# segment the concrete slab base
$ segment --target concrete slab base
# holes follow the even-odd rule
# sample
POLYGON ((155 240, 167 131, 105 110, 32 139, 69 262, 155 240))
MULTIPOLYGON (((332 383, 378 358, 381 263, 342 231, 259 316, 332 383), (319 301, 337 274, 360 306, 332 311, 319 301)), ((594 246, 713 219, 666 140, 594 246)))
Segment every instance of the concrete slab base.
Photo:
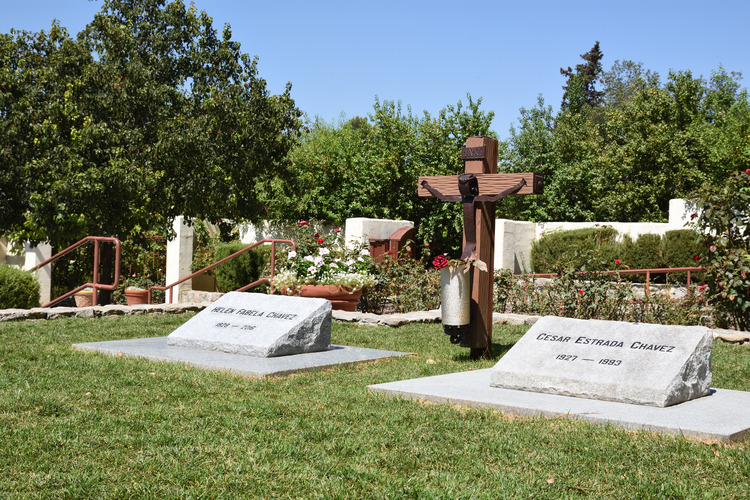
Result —
POLYGON ((78 350, 99 352, 115 356, 137 357, 166 362, 182 363, 203 369, 227 372, 249 377, 259 378, 271 376, 282 376, 304 371, 317 370, 344 364, 351 364, 397 356, 409 355, 410 353, 334 345, 327 351, 309 353, 269 358, 265 358, 167 345, 167 337, 148 338, 75 344, 71 347, 78 350))
POLYGON ((614 425, 630 429, 638 429, 669 434, 683 435, 690 438, 728 442, 740 441, 750 436, 750 392, 719 389, 711 389, 710 395, 664 408, 627 404, 489 387, 491 369, 485 369, 367 386, 371 392, 449 404, 498 409, 507 413, 524 416, 534 416, 563 417, 582 420, 601 425, 614 425))

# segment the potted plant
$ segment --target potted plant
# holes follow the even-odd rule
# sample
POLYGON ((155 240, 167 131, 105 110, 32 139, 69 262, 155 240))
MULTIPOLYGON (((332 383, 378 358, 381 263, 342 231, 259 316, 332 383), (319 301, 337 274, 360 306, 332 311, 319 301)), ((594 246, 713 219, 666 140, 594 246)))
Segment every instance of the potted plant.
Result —
POLYGON ((306 221, 300 221, 293 239, 297 245, 297 251, 291 251, 284 257, 281 265, 272 282, 274 287, 284 293, 306 297, 317 297, 331 300, 333 309, 355 311, 364 287, 375 285, 376 281, 371 272, 372 260, 368 250, 345 247, 340 229, 334 229, 327 237, 310 227, 306 221))
POLYGON ((135 286, 129 286, 124 289, 123 293, 126 297, 127 305, 130 306, 141 304, 148 304, 148 290, 135 286))
MULTIPOLYGON (((145 277, 140 277, 132 276, 126 278, 120 282, 120 284, 115 292, 113 297, 115 303, 121 304, 125 303, 129 306, 148 303, 148 294, 151 286, 159 284, 145 277)), ((160 297, 156 297, 152 296, 152 300, 158 301, 160 297)), ((158 291, 155 291, 153 295, 158 295, 158 291)))
POLYGON ((86 287, 73 295, 75 301, 76 307, 83 307, 92 306, 93 302, 93 287, 86 287))

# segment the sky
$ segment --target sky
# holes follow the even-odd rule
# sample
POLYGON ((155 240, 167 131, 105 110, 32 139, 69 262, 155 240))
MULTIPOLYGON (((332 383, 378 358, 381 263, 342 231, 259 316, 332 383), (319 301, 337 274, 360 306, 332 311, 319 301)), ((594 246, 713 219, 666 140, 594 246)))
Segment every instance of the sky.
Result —
MULTIPOLYGON (((218 32, 229 22, 235 40, 241 43, 242 51, 259 57, 259 75, 267 81, 271 93, 282 93, 287 82, 292 82, 292 97, 307 117, 337 124, 343 119, 372 114, 376 99, 400 102, 420 117, 425 111, 434 116, 448 105, 467 104, 467 94, 482 99, 481 110, 495 112, 492 128, 501 138, 506 138, 511 124, 518 122, 520 108, 534 108, 539 95, 557 111, 565 81, 558 70, 581 63, 580 55, 588 52, 599 40, 605 71, 618 59, 639 62, 665 80, 670 70, 691 70, 694 76, 709 77, 718 67, 750 75, 750 0, 631 0, 627 1, 539 0, 494 1, 396 0, 193 0, 197 8, 211 15, 218 32)), ((34 31, 48 30, 54 18, 73 35, 83 28, 101 8, 103 0, 0 0, 0 33, 9 33, 12 28, 34 31)))

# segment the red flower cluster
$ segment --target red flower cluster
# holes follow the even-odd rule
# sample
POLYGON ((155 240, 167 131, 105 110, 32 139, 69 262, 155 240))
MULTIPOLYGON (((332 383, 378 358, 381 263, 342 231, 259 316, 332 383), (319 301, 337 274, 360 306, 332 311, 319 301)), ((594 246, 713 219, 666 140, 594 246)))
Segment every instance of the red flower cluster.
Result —
POLYGON ((439 255, 434 258, 432 263, 436 270, 437 269, 441 269, 449 265, 448 261, 444 255, 439 255))

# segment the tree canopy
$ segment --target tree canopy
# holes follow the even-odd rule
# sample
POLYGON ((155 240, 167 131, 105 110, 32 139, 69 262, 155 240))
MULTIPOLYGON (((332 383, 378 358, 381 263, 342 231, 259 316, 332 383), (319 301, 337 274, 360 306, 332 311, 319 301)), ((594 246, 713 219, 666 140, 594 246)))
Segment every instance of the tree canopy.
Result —
POLYGON ((106 0, 100 12, 75 39, 56 22, 48 32, 32 33, 15 31, 0 36, 0 162, 5 166, 0 174, 0 233, 11 231, 16 237, 62 245, 88 235, 131 237, 148 227, 168 232, 173 216, 182 215, 216 221, 224 217, 256 221, 266 214, 265 195, 276 179, 288 176, 283 160, 299 133, 301 115, 290 96, 290 83, 282 95, 270 95, 257 71, 257 59, 243 53, 226 25, 220 35, 213 27, 211 16, 177 0, 106 0))
POLYGON ((727 72, 721 66, 707 79, 696 77, 689 71, 671 71, 663 84, 658 74, 644 69, 640 63, 616 61, 609 71, 596 71, 601 52, 597 43, 590 52, 582 56, 586 63, 566 72, 568 93, 557 115, 540 97, 535 107, 522 110, 517 127, 512 127, 501 161, 501 170, 508 172, 534 171, 545 175, 545 193, 540 196, 511 198, 498 205, 499 214, 504 217, 541 221, 663 221, 667 219, 670 198, 689 197, 705 184, 719 186, 732 174, 750 167, 750 100, 746 89, 740 87, 741 74, 727 72), (602 90, 593 90, 582 82, 601 81, 602 90), (574 83, 584 92, 570 95, 570 89, 574 83))
POLYGON ((426 113, 419 117, 393 101, 375 102, 373 112, 368 118, 358 117, 336 125, 318 121, 312 125, 288 156, 288 170, 294 173, 292 181, 275 184, 275 193, 269 203, 272 208, 270 215, 278 219, 303 219, 316 218, 339 223, 350 217, 390 218, 412 220, 419 229, 418 238, 444 251, 460 249, 462 224, 460 206, 417 198, 417 179, 421 175, 451 175, 463 172, 461 149, 468 137, 476 135, 491 135, 490 126, 494 113, 481 110, 481 99, 474 100, 468 95, 468 104, 448 105, 435 116, 426 113))

